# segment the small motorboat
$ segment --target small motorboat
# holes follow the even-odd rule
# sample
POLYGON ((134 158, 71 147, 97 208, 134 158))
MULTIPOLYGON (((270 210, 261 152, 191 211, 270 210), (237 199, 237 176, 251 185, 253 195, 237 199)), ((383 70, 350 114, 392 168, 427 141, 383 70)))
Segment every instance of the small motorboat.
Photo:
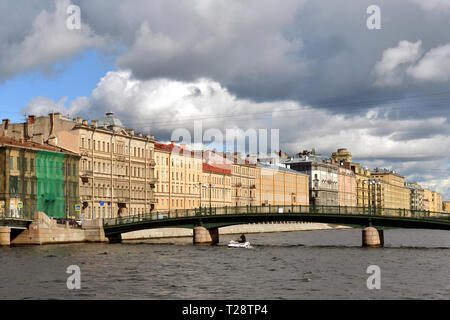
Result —
POLYGON ((231 240, 230 241, 227 247, 234 248, 251 248, 250 243, 251 242, 239 242, 231 240))

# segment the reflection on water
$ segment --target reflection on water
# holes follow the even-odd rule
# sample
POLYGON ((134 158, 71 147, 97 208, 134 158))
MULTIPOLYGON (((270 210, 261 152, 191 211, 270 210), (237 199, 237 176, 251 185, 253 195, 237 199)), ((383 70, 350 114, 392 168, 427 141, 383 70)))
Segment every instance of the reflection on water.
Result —
POLYGON ((247 234, 247 240, 252 243, 253 249, 227 248, 226 243, 238 236, 222 235, 220 244, 215 246, 193 246, 191 238, 143 240, 126 242, 121 244, 79 244, 0 248, 0 299, 244 299, 450 299, 450 233, 446 231, 414 230, 385 230, 385 248, 361 248, 361 230, 345 229, 341 230, 307 231, 258 234, 247 234), (68 275, 65 271, 69 265, 78 265, 81 269, 81 290, 67 290, 66 283, 68 275), (368 290, 366 285, 368 265, 378 265, 381 269, 381 290, 368 290))

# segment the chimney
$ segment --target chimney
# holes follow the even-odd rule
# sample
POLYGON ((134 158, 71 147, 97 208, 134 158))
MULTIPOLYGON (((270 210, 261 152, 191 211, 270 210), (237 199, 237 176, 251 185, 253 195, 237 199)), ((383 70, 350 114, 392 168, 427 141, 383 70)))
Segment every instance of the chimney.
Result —
POLYGON ((29 115, 28 118, 28 123, 30 124, 34 124, 36 118, 35 115, 29 115))
POLYGON ((175 144, 175 143, 172 139, 171 144, 173 147, 175 144))
POLYGON ((143 134, 141 133, 136 134, 140 137, 143 137, 143 134))
POLYGON ((95 127, 96 129, 98 125, 98 120, 91 120, 91 126, 95 127))
POLYGON ((130 135, 134 135, 135 133, 134 129, 129 129, 128 132, 130 135))
POLYGON ((84 125, 88 125, 88 120, 82 120, 82 124, 84 125))
POLYGON ((50 126, 49 139, 52 138, 54 138, 54 127, 55 119, 55 115, 54 113, 50 113, 49 116, 50 122, 50 126))
POLYGON ((2 122, 3 136, 7 136, 8 132, 8 128, 10 121, 10 119, 3 119, 2 122))
POLYGON ((82 124, 83 120, 81 117, 77 117, 75 120, 76 123, 81 124, 82 124))
POLYGON ((47 143, 50 145, 57 146, 58 142, 57 143, 57 138, 56 136, 52 136, 48 138, 47 143))

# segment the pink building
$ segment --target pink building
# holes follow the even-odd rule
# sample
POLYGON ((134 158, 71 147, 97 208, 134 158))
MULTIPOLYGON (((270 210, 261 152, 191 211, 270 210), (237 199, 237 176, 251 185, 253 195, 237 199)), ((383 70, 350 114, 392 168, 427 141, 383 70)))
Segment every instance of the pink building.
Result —
POLYGON ((350 168, 346 168, 344 164, 338 166, 338 188, 339 206, 357 206, 356 185, 356 176, 350 168))

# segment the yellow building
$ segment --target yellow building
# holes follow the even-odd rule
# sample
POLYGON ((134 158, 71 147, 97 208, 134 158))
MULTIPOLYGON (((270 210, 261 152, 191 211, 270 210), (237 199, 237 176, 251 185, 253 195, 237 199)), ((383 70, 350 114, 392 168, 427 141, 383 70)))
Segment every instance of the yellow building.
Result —
POLYGON ((235 158, 234 163, 231 167, 232 181, 232 198, 233 206, 237 206, 256 205, 256 187, 255 180, 256 168, 256 164, 252 164, 248 161, 235 158))
POLYGON ((406 209, 410 210, 410 189, 405 186, 405 182, 404 177, 392 171, 384 169, 375 169, 371 174, 373 179, 385 182, 384 184, 383 193, 382 199, 383 203, 380 207, 387 208, 406 209))
POLYGON ((371 173, 369 169, 363 168, 357 163, 351 163, 351 170, 355 173, 356 179, 356 201, 358 207, 369 207, 371 202, 370 198, 371 198, 369 191, 369 185, 371 177, 371 173))
POLYGON ((435 209, 431 211, 436 212, 442 212, 442 194, 433 191, 432 195, 433 199, 433 209, 435 209))
POLYGON ((444 209, 445 212, 450 213, 450 201, 443 201, 444 209))
POLYGON ((258 164, 256 168, 256 177, 255 181, 256 185, 256 204, 264 206, 267 205, 309 205, 309 176, 287 168, 262 164, 258 164))
POLYGON ((157 180, 155 192, 156 206, 156 211, 164 211, 180 209, 191 209, 200 207, 201 199, 200 187, 202 176, 202 160, 201 155, 196 155, 194 152, 188 151, 184 145, 180 147, 171 142, 171 144, 167 144, 155 143, 155 175, 157 180))
POLYGON ((347 150, 348 149, 342 148, 340 149, 338 149, 337 152, 333 152, 332 154, 332 158, 335 162, 339 163, 342 162, 346 162, 351 163, 352 161, 352 153, 347 150))
POLYGON ((202 207, 226 207, 232 206, 232 199, 231 170, 215 167, 206 163, 203 163, 202 186, 201 201, 202 207))
POLYGON ((425 209, 431 212, 442 212, 442 194, 439 193, 425 188, 424 193, 424 201, 427 202, 428 209, 425 209))

